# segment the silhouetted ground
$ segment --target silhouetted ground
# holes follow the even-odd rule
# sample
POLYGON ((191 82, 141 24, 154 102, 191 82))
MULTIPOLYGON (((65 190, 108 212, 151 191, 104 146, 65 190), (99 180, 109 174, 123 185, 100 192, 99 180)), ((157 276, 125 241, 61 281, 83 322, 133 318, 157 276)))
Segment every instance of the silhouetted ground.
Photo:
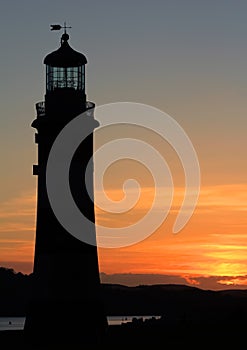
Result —
MULTIPOLYGON (((214 349, 217 347, 220 349, 232 347, 236 349, 245 349, 246 339, 246 322, 239 321, 218 323, 213 321, 198 322, 192 321, 161 322, 142 322, 138 321, 122 325, 110 326, 104 340, 97 346, 91 346, 87 343, 84 349, 100 349, 105 348, 112 349, 121 348, 131 349, 134 347, 150 348, 154 346, 154 349, 162 348, 165 349, 183 348, 207 349, 210 347, 214 349)), ((17 349, 34 350, 47 350, 64 349, 75 350, 84 348, 83 344, 74 344, 72 339, 70 344, 58 343, 54 345, 49 344, 48 338, 45 346, 37 346, 29 345, 25 340, 23 331, 4 331, 0 333, 0 348, 11 350, 17 349)))
MULTIPOLYGON (((71 350, 96 348, 101 349, 105 347, 114 349, 119 348, 132 349, 133 347, 154 348, 171 349, 185 347, 200 349, 216 348, 221 349, 231 347, 235 349, 245 349, 247 334, 247 290, 238 290, 208 291, 182 285, 161 285, 129 287, 118 285, 102 284, 102 292, 105 308, 107 315, 164 315, 161 320, 154 320, 144 321, 139 317, 132 322, 118 326, 109 326, 105 337, 101 344, 96 347, 88 345, 84 347, 80 344, 73 344, 73 338, 68 345, 63 342, 63 335, 61 333, 60 344, 50 344, 48 339, 43 338, 45 346, 41 347, 29 345, 23 331, 0 331, 0 350, 51 350, 62 349, 71 350)), ((31 276, 27 276, 8 269, 0 268, 0 316, 25 316, 26 305, 29 297, 31 276)))

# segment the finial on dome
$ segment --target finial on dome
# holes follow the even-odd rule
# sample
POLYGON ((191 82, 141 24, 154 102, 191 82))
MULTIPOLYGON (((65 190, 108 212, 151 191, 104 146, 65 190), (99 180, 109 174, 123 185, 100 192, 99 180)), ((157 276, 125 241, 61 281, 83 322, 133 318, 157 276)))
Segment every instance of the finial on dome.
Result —
POLYGON ((62 35, 61 40, 61 45, 68 42, 69 38, 69 36, 66 32, 62 35))
POLYGON ((68 42, 69 38, 69 36, 66 31, 67 28, 72 28, 71 26, 67 26, 66 23, 67 22, 64 22, 64 26, 62 26, 58 24, 50 25, 51 28, 49 28, 53 31, 54 30, 59 30, 64 29, 64 32, 61 38, 61 45, 68 42))

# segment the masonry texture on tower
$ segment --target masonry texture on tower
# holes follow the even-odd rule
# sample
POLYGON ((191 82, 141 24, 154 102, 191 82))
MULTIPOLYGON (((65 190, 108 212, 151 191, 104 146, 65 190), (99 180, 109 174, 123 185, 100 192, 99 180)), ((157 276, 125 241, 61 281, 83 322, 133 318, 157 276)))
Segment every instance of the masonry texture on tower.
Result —
MULTIPOLYGON (((87 101, 85 90, 85 67, 87 60, 85 56, 71 48, 68 42, 69 36, 65 31, 61 39, 61 46, 55 51, 47 55, 44 60, 46 67, 46 88, 45 101, 36 104, 37 117, 31 125, 38 131, 35 135, 35 141, 38 145, 38 164, 33 167, 33 172, 37 177, 37 209, 35 253, 33 275, 33 286, 25 324, 25 333, 36 342, 41 343, 45 339, 55 343, 98 343, 106 328, 107 324, 102 305, 100 291, 100 281, 98 263, 97 246, 87 244, 73 237, 61 224, 55 216, 49 201, 46 185, 46 172, 47 162, 52 145, 59 134, 68 123, 83 112, 88 112, 85 121, 85 127, 90 125, 92 132, 80 145, 76 151, 71 163, 69 181, 71 192, 75 202, 83 214, 94 223, 95 217, 93 200, 89 197, 85 183, 85 172, 88 162, 93 155, 93 129, 99 125, 94 118, 94 103, 87 101)), ((93 167, 87 181, 93 189, 93 167)), ((91 235, 96 236, 94 224, 91 235)))

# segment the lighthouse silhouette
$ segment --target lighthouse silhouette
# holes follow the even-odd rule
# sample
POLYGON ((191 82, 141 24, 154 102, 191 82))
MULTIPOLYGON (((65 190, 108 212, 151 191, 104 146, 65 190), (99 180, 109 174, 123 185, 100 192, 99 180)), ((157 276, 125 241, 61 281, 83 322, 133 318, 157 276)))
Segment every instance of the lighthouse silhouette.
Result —
MULTIPOLYGON (((66 30, 66 26, 55 25, 50 29, 57 30, 64 28, 64 32, 61 37, 61 43, 59 48, 45 57, 44 62, 46 66, 46 87, 45 100, 36 104, 37 115, 31 126, 38 130, 35 134, 35 141, 38 145, 38 164, 33 166, 33 174, 37 176, 37 207, 35 253, 30 301, 28 305, 24 329, 27 339, 38 344, 46 343, 63 344, 100 344, 104 336, 107 326, 107 322, 101 297, 99 269, 98 262, 97 246, 88 244, 74 237, 64 228, 55 215, 49 200, 46 184, 46 171, 49 154, 53 144, 60 132, 75 118, 86 111, 85 127, 91 126, 92 132, 83 140, 73 156, 70 167, 69 181, 71 193, 76 204, 86 218, 95 224, 95 216, 93 198, 88 193, 87 188, 93 189, 93 166, 87 174, 87 187, 85 177, 86 168, 89 161, 93 156, 94 138, 94 128, 100 124, 94 119, 94 103, 87 101, 85 89, 85 66, 88 60, 83 54, 76 51, 69 45, 69 36, 66 30)), ((91 225, 91 232, 81 232, 96 237, 95 225, 91 225)))

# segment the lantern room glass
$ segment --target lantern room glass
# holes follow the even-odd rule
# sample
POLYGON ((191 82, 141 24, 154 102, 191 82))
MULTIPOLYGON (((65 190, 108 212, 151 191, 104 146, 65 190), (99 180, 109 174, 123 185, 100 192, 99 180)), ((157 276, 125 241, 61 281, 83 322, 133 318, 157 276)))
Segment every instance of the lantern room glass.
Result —
POLYGON ((46 85, 47 91, 53 91, 57 89, 67 88, 71 88, 77 90, 81 90, 81 91, 85 89, 85 66, 69 67, 57 67, 49 66, 49 64, 46 68, 46 80, 47 84, 46 85))

